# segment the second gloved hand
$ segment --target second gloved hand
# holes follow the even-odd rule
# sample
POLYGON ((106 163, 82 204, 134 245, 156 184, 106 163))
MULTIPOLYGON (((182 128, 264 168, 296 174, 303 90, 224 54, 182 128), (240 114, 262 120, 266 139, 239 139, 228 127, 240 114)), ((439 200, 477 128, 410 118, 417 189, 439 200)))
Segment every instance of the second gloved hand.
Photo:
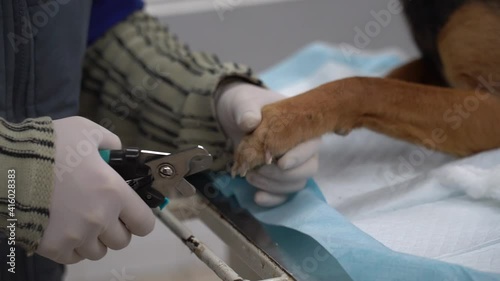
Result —
MULTIPOLYGON (((302 190, 305 186, 307 179, 311 177, 317 172, 318 166, 318 151, 321 142, 320 138, 302 143, 282 156, 277 162, 249 172, 246 176, 248 182, 261 190, 255 194, 255 199, 256 203, 262 206, 267 207, 278 205, 286 201, 288 194, 302 190)), ((244 135, 252 131, 258 126, 261 121, 261 110, 263 106, 277 101, 286 98, 285 96, 250 84, 238 83, 234 83, 224 88, 218 99, 216 107, 218 118, 225 132, 231 139, 236 148, 244 135)))
POLYGON ((143 236, 151 232, 154 226, 155 218, 151 210, 123 179, 101 157, 97 149, 121 149, 121 143, 118 137, 104 128, 86 119, 79 117, 71 117, 54 121, 54 128, 56 136, 55 146, 56 150, 54 178, 54 188, 51 201, 49 222, 40 242, 37 253, 57 262, 65 264, 75 263, 84 259, 97 260, 102 258, 106 253, 108 248, 117 250, 123 248, 129 244, 132 234, 143 236))

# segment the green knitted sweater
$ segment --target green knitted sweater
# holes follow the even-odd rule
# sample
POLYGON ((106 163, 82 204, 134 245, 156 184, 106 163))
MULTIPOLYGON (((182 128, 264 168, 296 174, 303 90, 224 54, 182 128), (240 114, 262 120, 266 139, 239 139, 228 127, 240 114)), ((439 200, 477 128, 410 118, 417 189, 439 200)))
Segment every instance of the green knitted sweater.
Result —
MULTIPOLYGON (((217 120, 214 103, 214 95, 224 84, 239 80, 261 85, 248 67, 234 63, 222 63, 216 56, 192 51, 185 45, 181 44, 158 20, 142 12, 136 12, 124 21, 116 25, 88 49, 83 66, 84 71, 81 96, 81 115, 90 119, 116 133, 121 138, 123 146, 136 146, 146 149, 172 152, 194 145, 202 145, 209 150, 215 159, 214 170, 223 170, 232 157, 232 149, 217 120)), ((24 248, 32 255, 35 251, 48 223, 54 173, 55 135, 51 119, 47 117, 26 120, 19 124, 11 124, 0 118, 0 230, 9 236, 15 235, 15 244, 24 248), (13 222, 16 230, 11 231, 13 222)))

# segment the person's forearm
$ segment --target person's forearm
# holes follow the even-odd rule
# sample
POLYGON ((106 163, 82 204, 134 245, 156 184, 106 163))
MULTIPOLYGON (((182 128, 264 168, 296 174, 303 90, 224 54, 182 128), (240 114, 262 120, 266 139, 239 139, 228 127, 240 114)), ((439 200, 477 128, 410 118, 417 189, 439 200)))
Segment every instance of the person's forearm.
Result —
POLYGON ((125 145, 131 144, 159 150, 177 150, 198 144, 203 145, 216 157, 215 169, 222 169, 231 157, 232 150, 227 144, 227 140, 218 123, 215 111, 214 95, 219 86, 238 80, 260 85, 260 81, 254 77, 248 67, 232 63, 221 63, 217 57, 209 54, 193 52, 182 44, 155 19, 139 11, 109 31, 89 49, 86 58, 83 85, 84 96, 97 98, 102 107, 92 119, 99 122, 106 118, 115 132, 121 137, 125 145))
POLYGON ((54 134, 52 120, 48 118, 29 119, 17 124, 10 123, 0 118, 0 230, 6 234, 10 246, 21 246, 30 254, 34 253, 48 223, 50 200, 53 183, 54 149, 54 134))

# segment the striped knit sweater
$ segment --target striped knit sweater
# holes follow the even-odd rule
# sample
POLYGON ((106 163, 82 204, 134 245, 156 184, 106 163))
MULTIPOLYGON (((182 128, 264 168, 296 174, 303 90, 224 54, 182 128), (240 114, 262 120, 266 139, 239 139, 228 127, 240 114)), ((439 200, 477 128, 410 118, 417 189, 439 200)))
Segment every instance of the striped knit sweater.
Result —
MULTIPOLYGON (((81 115, 111 130, 120 137, 124 146, 138 146, 144 149, 172 152, 195 145, 204 145, 215 158, 214 170, 223 170, 232 157, 232 148, 220 127, 215 114, 214 97, 224 84, 238 80, 260 85, 260 81, 254 77, 248 67, 234 63, 223 63, 215 56, 204 53, 193 52, 154 18, 140 11, 115 26, 89 48, 83 66, 84 72, 81 97, 81 115)), ((55 138, 51 118, 45 117, 25 121, 20 124, 11 124, 0 120, 0 131, 0 229, 9 235, 8 223, 9 213, 9 170, 15 170, 15 216, 17 220, 16 244, 24 247, 30 255, 35 251, 48 223, 51 193, 53 185, 54 143, 55 138)))

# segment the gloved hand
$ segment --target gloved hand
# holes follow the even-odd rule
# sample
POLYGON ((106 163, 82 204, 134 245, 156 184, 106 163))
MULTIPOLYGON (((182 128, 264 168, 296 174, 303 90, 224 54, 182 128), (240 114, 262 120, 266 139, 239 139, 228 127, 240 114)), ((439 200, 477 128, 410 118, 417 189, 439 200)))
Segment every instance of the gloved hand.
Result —
POLYGON ((98 149, 121 149, 121 143, 118 137, 104 128, 86 119, 79 117, 72 117, 53 121, 56 136, 55 145, 56 150, 55 161, 54 188, 51 201, 49 222, 37 250, 39 254, 60 263, 67 264, 75 263, 83 259, 97 260, 102 258, 106 253, 108 248, 117 250, 123 248, 129 244, 132 234, 143 236, 151 232, 154 228, 155 218, 151 210, 117 173, 101 158, 98 149))
MULTIPOLYGON (((315 139, 303 143, 290 150, 275 163, 270 164, 253 171, 248 172, 246 178, 248 182, 261 190, 255 194, 255 202, 260 205, 265 207, 269 207, 281 204, 286 200, 289 194, 299 191, 305 187, 306 180, 316 174, 318 167, 318 151, 321 141, 320 139, 315 139)), ((258 126, 261 121, 261 110, 264 105, 286 98, 286 97, 277 93, 250 84, 236 83, 225 87, 218 97, 216 107, 218 119, 227 136, 232 139, 235 149, 244 135, 252 131, 258 126)))

